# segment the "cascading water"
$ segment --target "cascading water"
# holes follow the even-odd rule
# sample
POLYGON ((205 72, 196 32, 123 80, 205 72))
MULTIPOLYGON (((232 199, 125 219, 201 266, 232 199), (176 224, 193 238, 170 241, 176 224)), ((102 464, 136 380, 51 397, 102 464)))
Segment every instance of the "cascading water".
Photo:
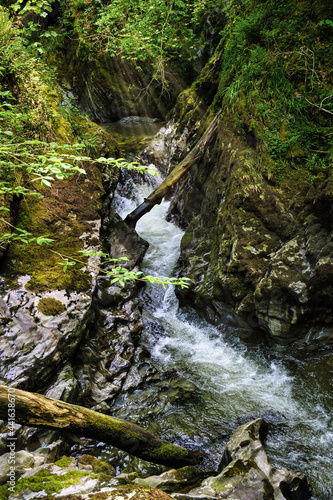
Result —
MULTIPOLYGON (((183 312, 179 310, 178 303, 172 287, 165 289, 154 284, 143 292, 147 325, 142 338, 142 345, 149 348, 153 362, 160 373, 171 373, 168 382, 168 391, 152 381, 148 389, 142 388, 131 395, 119 399, 118 415, 127 418, 134 415, 140 425, 148 423, 151 430, 163 438, 189 447, 203 449, 211 455, 213 462, 218 463, 226 440, 237 426, 261 415, 272 425, 266 446, 270 459, 277 467, 305 473, 314 488, 314 498, 325 500, 333 498, 332 460, 333 436, 331 413, 332 401, 331 388, 325 372, 325 361, 330 362, 331 358, 326 358, 324 353, 314 355, 310 360, 300 361, 292 357, 277 353, 262 343, 258 346, 240 340, 235 329, 222 325, 216 328, 199 319, 193 312, 183 312), (174 377, 180 377, 191 385, 182 397, 168 399, 174 377), (154 405, 157 400, 164 402, 154 413, 154 405), (151 419, 146 419, 148 405, 151 419)), ((178 256, 182 231, 174 225, 164 220, 169 204, 163 201, 137 223, 137 232, 151 244, 142 265, 143 273, 164 276, 173 275, 178 256)), ((131 199, 116 195, 114 203, 118 211, 123 217, 139 204, 152 190, 153 186, 138 184, 131 199)))

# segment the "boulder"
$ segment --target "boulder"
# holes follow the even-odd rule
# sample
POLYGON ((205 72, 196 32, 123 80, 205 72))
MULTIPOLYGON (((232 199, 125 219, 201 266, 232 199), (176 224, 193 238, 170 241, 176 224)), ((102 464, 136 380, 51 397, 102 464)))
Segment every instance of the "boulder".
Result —
POLYGON ((35 466, 35 458, 31 453, 21 450, 13 453, 7 453, 3 454, 0 458, 0 485, 8 481, 13 465, 15 464, 15 473, 16 478, 20 477, 23 474, 29 469, 35 466))
POLYGON ((0 494, 7 498, 9 493, 10 500, 19 500, 23 498, 51 498, 83 500, 89 500, 93 498, 104 500, 129 500, 133 498, 140 500, 167 500, 172 497, 160 490, 138 485, 133 485, 130 478, 121 485, 112 485, 115 481, 112 477, 114 470, 109 464, 90 456, 85 456, 77 459, 65 457, 53 464, 39 466, 28 471, 16 481, 14 486, 7 484, 0 487, 0 494))
POLYGON ((190 499, 197 500, 206 500, 214 498, 233 500, 283 500, 287 498, 291 500, 306 500, 311 498, 311 490, 304 475, 291 472, 285 469, 277 469, 270 464, 263 445, 268 429, 267 425, 263 419, 257 419, 241 426, 234 432, 227 444, 220 462, 217 476, 208 478, 198 487, 186 493, 177 493, 172 496, 180 500, 190 499))
POLYGON ((206 500, 210 500, 214 498, 233 500, 273 500, 273 489, 264 473, 260 471, 253 461, 243 461, 238 459, 233 461, 216 477, 205 480, 202 485, 186 494, 180 493, 172 495, 179 500, 191 499, 196 500, 202 499, 206 500))
POLYGON ((204 474, 197 468, 192 466, 188 466, 180 469, 172 469, 163 473, 158 476, 150 476, 146 478, 138 478, 134 480, 134 484, 137 484, 154 488, 157 488, 166 492, 169 493, 185 489, 200 481, 203 477, 204 474))

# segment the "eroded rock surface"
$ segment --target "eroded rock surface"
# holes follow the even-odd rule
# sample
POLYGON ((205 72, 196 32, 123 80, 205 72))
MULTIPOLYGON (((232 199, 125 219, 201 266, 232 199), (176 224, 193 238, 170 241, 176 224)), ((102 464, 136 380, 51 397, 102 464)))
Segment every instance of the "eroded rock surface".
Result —
POLYGON ((208 500, 213 498, 235 500, 283 500, 287 498, 296 500, 300 499, 305 500, 311 498, 311 492, 305 476, 285 470, 277 469, 271 466, 263 446, 263 442, 267 433, 267 426, 261 418, 239 427, 232 436, 226 446, 219 468, 220 472, 218 476, 208 478, 197 488, 185 494, 174 494, 173 496, 180 500, 191 499, 196 500, 203 499, 208 500))
MULTIPOLYGON (((148 499, 165 500, 169 498, 201 500, 221 499, 238 500, 310 500, 311 493, 305 477, 300 474, 274 468, 270 464, 263 446, 263 442, 267 433, 267 426, 261 418, 238 427, 230 439, 225 449, 219 468, 219 474, 204 479, 205 475, 202 471, 194 467, 185 467, 177 470, 171 469, 159 475, 140 478, 137 473, 115 475, 115 471, 111 464, 102 461, 91 455, 86 455, 75 458, 65 456, 54 463, 41 462, 40 453, 33 453, 19 452, 22 465, 19 478, 9 498, 15 500, 23 497, 30 498, 70 498, 77 500, 99 499, 110 500, 148 499)), ((9 484, 4 484, 0 489, 0 494, 7 494, 9 484)))
MULTIPOLYGON (((296 184, 289 187, 293 194, 293 200, 273 183, 264 168, 260 170, 256 165, 267 160, 258 149, 254 138, 249 134, 243 137, 237 133, 227 111, 219 117, 213 137, 197 162, 178 186, 170 207, 170 217, 186 229, 181 245, 182 273, 191 277, 192 282, 189 289, 179 290, 179 297, 183 304, 190 305, 214 324, 227 321, 228 317, 243 330, 264 330, 276 345, 287 345, 293 343, 331 343, 333 332, 332 289, 333 268, 332 263, 332 225, 328 215, 332 201, 330 195, 324 195, 325 201, 321 204, 322 194, 304 184, 299 192, 296 184)), ((202 91, 203 81, 198 80, 191 88, 179 96, 173 119, 166 127, 164 143, 160 137, 146 149, 150 159, 156 157, 167 166, 184 157, 207 128, 211 120, 205 112, 210 102, 202 91), (174 145, 179 139, 181 146, 179 154, 174 154, 168 136, 168 129, 174 145)), ((214 75, 214 60, 208 70, 214 75)))

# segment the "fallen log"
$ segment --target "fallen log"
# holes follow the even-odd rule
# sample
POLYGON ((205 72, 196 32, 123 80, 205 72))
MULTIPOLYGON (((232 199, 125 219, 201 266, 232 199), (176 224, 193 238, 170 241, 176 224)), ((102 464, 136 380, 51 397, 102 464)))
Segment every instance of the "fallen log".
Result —
POLYGON ((220 111, 215 117, 202 137, 191 151, 171 172, 165 179, 148 197, 143 200, 145 201, 129 214, 128 214, 124 220, 128 226, 134 228, 138 220, 147 213, 157 204, 161 203, 162 199, 173 189, 176 184, 190 169, 204 153, 207 146, 212 139, 217 126, 219 116, 221 113, 220 111))
POLYGON ((19 424, 69 432, 97 440, 114 446, 135 456, 154 463, 165 465, 169 467, 178 468, 190 465, 197 465, 204 460, 204 455, 188 450, 180 446, 165 442, 137 425, 114 417, 96 412, 87 408, 50 398, 36 393, 32 393, 0 384, 0 418, 6 421, 9 419, 19 424))

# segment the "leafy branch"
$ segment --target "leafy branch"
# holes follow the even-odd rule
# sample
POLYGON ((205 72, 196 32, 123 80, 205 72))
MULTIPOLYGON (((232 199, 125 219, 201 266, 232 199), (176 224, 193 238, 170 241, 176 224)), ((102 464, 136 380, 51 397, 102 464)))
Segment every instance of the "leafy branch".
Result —
MULTIPOLYGON (((154 284, 162 284, 164 289, 168 285, 179 286, 182 288, 188 288, 189 278, 183 277, 178 278, 174 277, 160 277, 149 275, 143 275, 143 271, 133 271, 119 265, 120 262, 128 261, 128 257, 112 258, 107 254, 101 251, 85 250, 78 251, 87 257, 101 257, 103 260, 103 264, 112 268, 107 269, 94 265, 89 266, 103 274, 110 277, 110 284, 118 284, 125 287, 125 283, 129 281, 139 281, 154 284)), ((78 263, 86 265, 86 262, 75 257, 62 254, 53 250, 49 250, 53 253, 59 256, 62 260, 58 263, 63 267, 63 271, 66 272, 68 266, 73 266, 78 263)))
MULTIPOLYGON (((56 179, 63 180, 77 173, 82 174, 86 173, 84 169, 77 164, 82 162, 86 162, 110 165, 116 168, 123 168, 129 170, 135 170, 140 173, 146 172, 153 175, 158 174, 155 170, 145 166, 141 165, 137 162, 128 162, 123 158, 118 159, 101 157, 97 159, 92 159, 91 157, 79 154, 79 151, 85 148, 85 144, 61 145, 54 142, 48 143, 37 140, 27 140, 19 143, 6 141, 0 144, 0 166, 15 169, 21 167, 25 167, 27 173, 33 176, 32 182, 39 181, 43 185, 50 187, 52 181, 56 179)), ((16 194, 32 194, 18 186, 18 190, 16 194)), ((3 138, 3 134, 12 135, 11 131, 4 131, 0 130, 0 142, 3 138)), ((5 189, 4 185, 0 182, 0 188, 5 189)))
POLYGON ((34 237, 32 233, 22 229, 14 226, 3 218, 0 218, 0 221, 13 228, 16 232, 6 233, 1 235, 0 242, 0 248, 4 248, 8 242, 13 241, 19 241, 28 244, 34 242, 40 245, 44 244, 48 245, 54 241, 54 239, 49 238, 45 235, 37 236, 39 237, 34 237))

